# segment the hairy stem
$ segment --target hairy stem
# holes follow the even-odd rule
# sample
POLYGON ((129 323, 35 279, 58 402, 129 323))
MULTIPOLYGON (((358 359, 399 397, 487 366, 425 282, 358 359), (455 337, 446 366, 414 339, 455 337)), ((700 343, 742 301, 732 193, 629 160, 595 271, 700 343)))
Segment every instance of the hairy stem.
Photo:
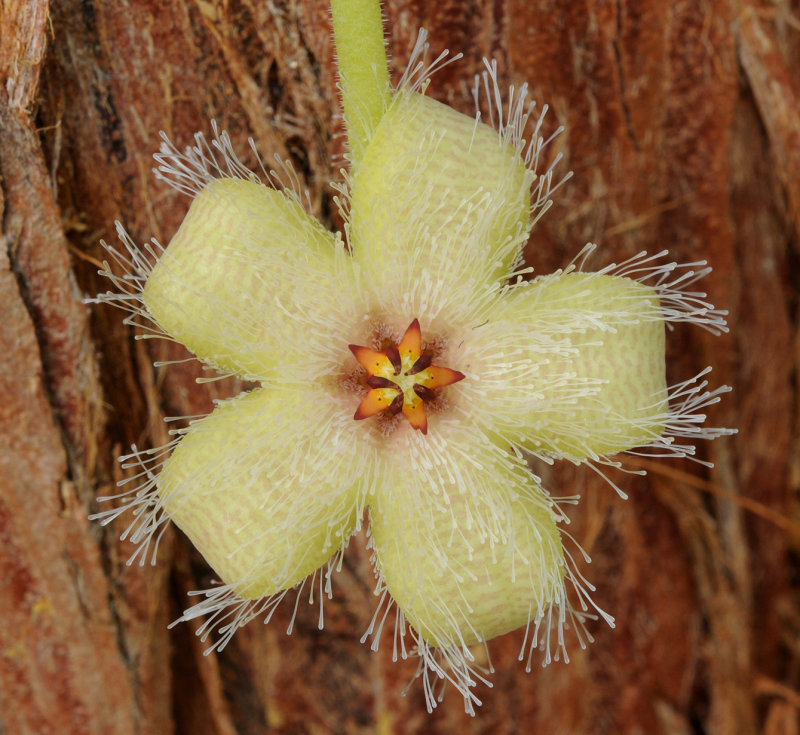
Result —
POLYGON ((388 104, 390 91, 386 51, 384 41, 381 8, 378 0, 331 0, 331 6, 337 58, 350 151, 351 165, 356 166, 373 131, 379 122, 388 104))

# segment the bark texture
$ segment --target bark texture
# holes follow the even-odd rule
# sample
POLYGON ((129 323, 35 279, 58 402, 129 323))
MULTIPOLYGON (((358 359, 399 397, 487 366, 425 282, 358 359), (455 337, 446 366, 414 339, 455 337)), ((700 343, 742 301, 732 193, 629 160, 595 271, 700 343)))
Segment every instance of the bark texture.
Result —
POLYGON ((798 612, 798 395, 800 246, 800 3, 796 0, 436 0, 388 0, 384 5, 395 79, 402 72, 419 25, 430 30, 434 54, 447 47, 466 57, 435 76, 431 94, 471 113, 470 86, 483 56, 496 57, 504 83, 530 82, 534 98, 552 105, 551 123, 567 126, 558 144, 575 176, 557 195, 555 206, 535 230, 526 256, 539 273, 566 264, 587 240, 601 243, 596 266, 667 246, 679 260, 709 259, 715 270, 705 284, 714 302, 730 309, 731 334, 715 339, 696 329, 678 329, 670 336, 669 375, 678 381, 713 363, 715 382, 735 385, 735 393, 711 413, 711 423, 739 427, 740 435, 701 447, 714 470, 686 462, 640 463, 649 476, 619 479, 631 497, 626 503, 589 473, 560 468, 545 479, 551 489, 583 494, 572 531, 595 559, 589 570, 598 602, 618 618, 615 631, 597 624, 590 648, 572 647, 571 661, 527 674, 516 659, 522 636, 513 633, 491 644, 494 688, 478 691, 485 704, 472 720, 452 691, 433 715, 426 714, 419 683, 402 696, 416 662, 393 663, 391 642, 375 654, 357 640, 372 616, 371 573, 363 544, 353 542, 320 632, 316 609, 301 605, 293 635, 284 635, 292 609, 281 609, 269 627, 253 622, 222 654, 206 656, 190 625, 165 629, 186 605, 186 591, 209 586, 210 571, 177 532, 167 533, 155 568, 124 565, 131 546, 118 539, 125 520, 104 530, 86 518, 122 475, 114 458, 131 444, 156 446, 166 440, 162 417, 206 412, 213 398, 239 390, 233 381, 195 384, 202 371, 193 362, 155 370, 153 360, 181 357, 180 348, 138 340, 110 307, 84 307, 82 298, 108 288, 96 275, 101 238, 114 240, 113 221, 122 220, 135 240, 169 241, 189 203, 150 174, 160 129, 182 147, 214 117, 249 163, 248 135, 268 163, 274 153, 292 161, 308 188, 315 213, 334 225, 331 180, 343 163, 333 50, 326 0, 124 0, 5 0, 0 6, 0 308, 0 714, 0 733, 246 735, 260 733, 723 733, 795 735, 800 728, 800 616, 798 612))

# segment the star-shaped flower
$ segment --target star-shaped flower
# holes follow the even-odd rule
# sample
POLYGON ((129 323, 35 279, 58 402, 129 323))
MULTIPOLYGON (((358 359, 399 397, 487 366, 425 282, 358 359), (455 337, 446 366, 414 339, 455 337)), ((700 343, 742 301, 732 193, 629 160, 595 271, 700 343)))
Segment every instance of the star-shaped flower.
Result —
POLYGON ((182 618, 210 615, 203 631, 219 626, 219 646, 252 617, 269 614, 282 597, 313 574, 329 575, 367 511, 380 604, 369 632, 377 637, 392 600, 399 610, 397 630, 413 640, 401 653, 418 653, 429 706, 436 706, 430 674, 454 682, 471 712, 477 676, 469 646, 522 626, 534 626, 525 640, 551 657, 550 632, 557 631, 556 658, 569 625, 580 631, 591 602, 559 528, 566 516, 527 466, 526 455, 603 467, 611 455, 637 447, 686 456, 694 447, 674 443, 677 436, 712 438, 726 431, 704 428, 700 411, 723 391, 705 392, 705 382, 691 381, 669 388, 665 380, 664 324, 686 320, 721 331, 724 316, 689 288, 705 271, 642 255, 592 274, 575 266, 534 280, 522 280, 521 253, 535 219, 550 205, 554 168, 537 171, 544 142, 539 135, 541 117, 526 143, 530 111, 523 88, 502 110, 493 65, 484 76, 496 128, 456 112, 420 93, 430 67, 406 77, 363 128, 352 167, 340 203, 346 222, 344 236, 331 233, 309 214, 297 186, 284 186, 273 171, 269 187, 239 163, 224 132, 182 153, 166 142, 159 157, 161 176, 194 195, 190 210, 168 248, 138 248, 119 230, 130 254, 128 276, 108 275, 123 291, 101 299, 127 307, 211 366, 256 382, 261 386, 218 405, 209 416, 192 422, 166 452, 135 450, 127 464, 142 466, 142 485, 124 494, 123 506, 98 514, 107 522, 129 507, 137 514, 129 532, 145 560, 169 519, 183 530, 223 582, 182 618))
POLYGON ((366 384, 370 389, 359 405, 354 416, 356 420, 364 419, 385 410, 393 416, 401 412, 415 429, 427 435, 427 415, 424 404, 434 398, 436 389, 458 382, 465 377, 463 373, 444 367, 432 365, 431 355, 422 352, 421 330, 418 319, 414 319, 397 346, 391 345, 382 352, 361 346, 349 345, 350 349, 367 374, 366 384))

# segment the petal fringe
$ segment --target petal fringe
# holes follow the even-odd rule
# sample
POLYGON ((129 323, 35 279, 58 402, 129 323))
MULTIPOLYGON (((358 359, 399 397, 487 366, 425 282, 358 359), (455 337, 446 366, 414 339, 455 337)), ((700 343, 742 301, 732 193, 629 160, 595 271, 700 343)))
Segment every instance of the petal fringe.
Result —
MULTIPOLYGON (((584 625, 588 618, 602 617, 613 628, 613 619, 592 602, 590 594, 595 588, 581 576, 572 554, 561 542, 575 543, 557 524, 566 518, 519 456, 503 451, 475 427, 467 428, 463 423, 442 421, 423 441, 413 434, 385 459, 389 481, 370 502, 370 534, 380 602, 362 641, 372 637, 372 649, 377 650, 391 607, 397 605, 393 638, 393 658, 420 657, 416 677, 422 681, 427 706, 430 712, 442 698, 449 683, 464 697, 465 712, 473 715, 480 702, 473 689, 480 683, 491 686, 488 677, 492 670, 477 665, 472 647, 521 626, 526 630, 519 660, 527 657, 528 672, 534 651, 542 651, 544 664, 567 657, 565 631, 572 628, 582 648, 591 638, 584 625)), ((586 562, 590 559, 577 547, 586 562)))

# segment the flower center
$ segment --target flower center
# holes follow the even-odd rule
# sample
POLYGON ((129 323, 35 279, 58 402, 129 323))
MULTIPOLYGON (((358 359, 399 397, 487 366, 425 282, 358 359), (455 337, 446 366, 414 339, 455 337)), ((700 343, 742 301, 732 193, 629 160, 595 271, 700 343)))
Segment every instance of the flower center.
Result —
POLYGON ((382 411, 395 415, 402 412, 412 426, 423 433, 427 434, 427 418, 425 404, 433 398, 435 390, 459 381, 465 377, 463 373, 444 367, 432 365, 430 355, 422 353, 421 329, 418 320, 414 319, 397 346, 391 346, 382 352, 356 345, 347 345, 367 373, 366 385, 370 388, 353 416, 355 420, 365 419, 382 411))

